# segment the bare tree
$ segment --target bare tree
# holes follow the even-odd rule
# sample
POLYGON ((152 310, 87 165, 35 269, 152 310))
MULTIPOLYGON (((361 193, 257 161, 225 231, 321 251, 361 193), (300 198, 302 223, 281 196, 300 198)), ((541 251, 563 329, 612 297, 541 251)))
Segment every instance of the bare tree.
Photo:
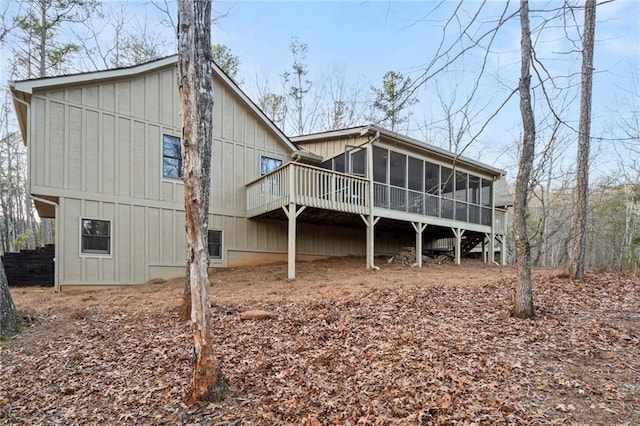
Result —
POLYGON ((212 47, 212 57, 215 64, 219 67, 233 80, 238 84, 241 84, 241 81, 237 81, 239 70, 240 61, 238 57, 232 53, 229 47, 223 44, 214 44, 212 47))
POLYGON ((284 95, 280 95, 272 92, 264 92, 258 99, 257 103, 261 110, 281 129, 283 129, 286 112, 286 100, 284 95))
POLYGON ((318 126, 320 131, 343 129, 361 124, 366 115, 366 90, 356 84, 349 84, 345 78, 345 68, 334 65, 332 69, 327 73, 323 73, 319 89, 319 113, 318 126))
POLYGON ((573 228, 573 243, 570 270, 570 275, 573 280, 583 281, 584 271, 587 213, 590 136, 592 89, 593 63, 596 5, 595 0, 587 0, 585 6, 585 14, 582 56, 580 122, 579 126, 576 189, 575 212, 573 228))
POLYGON ((183 128, 182 133, 182 147, 187 243, 187 265, 191 305, 191 321, 194 338, 194 352, 193 387, 189 402, 193 403, 200 400, 219 401, 225 397, 227 385, 216 357, 213 345, 213 319, 211 314, 209 296, 207 233, 210 185, 211 151, 213 132, 213 92, 211 46, 211 1, 178 0, 178 83, 182 109, 183 128))
POLYGON ((380 123, 393 131, 398 131, 401 124, 407 122, 410 114, 410 109, 417 101, 413 93, 410 89, 412 82, 411 78, 403 76, 401 73, 394 71, 389 71, 384 74, 381 88, 372 87, 375 97, 373 104, 374 113, 373 120, 380 123))
POLYGON ((533 300, 533 293, 531 275, 531 256, 526 221, 529 186, 535 152, 536 131, 531 99, 531 65, 533 49, 531 39, 531 33, 529 21, 529 6, 527 0, 521 0, 520 7, 521 37, 521 73, 519 87, 520 105, 523 127, 523 139, 514 198, 514 213, 513 224, 516 254, 517 278, 515 286, 513 316, 520 318, 532 318, 535 314, 533 300))
POLYGON ((293 58, 293 62, 291 66, 291 71, 285 70, 281 75, 288 89, 287 94, 288 98, 291 102, 291 107, 286 109, 292 111, 291 120, 291 125, 292 129, 295 134, 304 134, 306 129, 312 127, 309 122, 312 117, 308 110, 305 100, 312 87, 312 83, 308 78, 309 71, 307 62, 308 46, 306 43, 300 42, 297 38, 293 37, 290 42, 290 48, 293 58))

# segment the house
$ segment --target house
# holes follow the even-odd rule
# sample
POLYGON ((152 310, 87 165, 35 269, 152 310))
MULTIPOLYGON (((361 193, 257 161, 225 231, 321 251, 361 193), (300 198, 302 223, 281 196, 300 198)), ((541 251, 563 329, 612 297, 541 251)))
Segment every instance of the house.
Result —
MULTIPOLYGON (((218 67, 214 66, 214 127, 208 238, 211 267, 235 266, 289 260, 289 278, 295 277, 295 261, 349 255, 366 256, 366 267, 374 267, 374 255, 397 252, 402 245, 415 244, 419 251, 440 239, 454 237, 458 262, 464 245, 486 241, 491 245, 505 234, 505 215, 494 208, 494 183, 504 172, 372 125, 288 139, 218 67)), ((55 287, 126 285, 183 275, 186 249, 183 189, 180 150, 181 121, 177 82, 177 55, 126 68, 48 78, 9 82, 22 136, 28 148, 29 190, 40 217, 55 219, 55 287)))

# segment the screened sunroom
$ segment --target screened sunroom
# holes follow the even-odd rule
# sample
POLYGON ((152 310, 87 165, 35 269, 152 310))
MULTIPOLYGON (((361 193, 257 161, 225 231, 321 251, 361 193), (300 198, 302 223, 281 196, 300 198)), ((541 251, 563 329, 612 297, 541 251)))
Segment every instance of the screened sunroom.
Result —
MULTIPOLYGON (((387 147, 373 145, 372 150, 372 161, 373 207, 387 209, 409 213, 488 226, 492 225, 492 195, 493 179, 462 170, 458 170, 418 156, 396 151, 387 147)), ((352 175, 366 177, 366 148, 346 145, 344 152, 326 160, 319 165, 322 168, 352 175)))
POLYGON ((397 236, 399 241, 410 235, 415 241, 417 253, 422 253, 425 246, 437 248, 439 244, 455 254, 456 263, 460 263, 460 257, 482 243, 484 253, 493 253, 496 239, 504 251, 504 237, 506 233, 506 212, 494 208, 494 182, 505 174, 501 170, 374 126, 367 126, 298 137, 292 139, 297 146, 316 155, 322 161, 312 164, 290 161, 247 185, 247 216, 251 218, 284 219, 289 221, 291 252, 295 252, 295 225, 297 221, 351 227, 362 227, 366 229, 367 265, 374 268, 375 240, 378 230, 397 236))

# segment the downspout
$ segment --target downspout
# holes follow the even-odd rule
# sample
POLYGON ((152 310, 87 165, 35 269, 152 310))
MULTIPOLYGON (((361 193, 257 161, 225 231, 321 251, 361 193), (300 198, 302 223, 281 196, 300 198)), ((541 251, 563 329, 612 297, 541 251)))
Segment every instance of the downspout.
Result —
POLYGON ((59 294, 60 290, 60 281, 58 275, 58 258, 59 246, 58 242, 59 238, 59 228, 58 224, 59 216, 58 210, 59 208, 59 204, 55 202, 45 199, 36 196, 30 195, 30 198, 35 201, 41 202, 46 204, 54 206, 55 210, 55 228, 54 245, 55 249, 54 254, 54 291, 59 294))

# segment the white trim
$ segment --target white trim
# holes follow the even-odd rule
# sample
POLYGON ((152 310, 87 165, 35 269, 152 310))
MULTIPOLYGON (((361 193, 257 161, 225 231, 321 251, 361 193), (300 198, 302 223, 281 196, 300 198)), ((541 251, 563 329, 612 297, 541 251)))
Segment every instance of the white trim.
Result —
POLYGON ((506 172, 475 160, 462 156, 457 156, 456 154, 427 143, 383 128, 372 124, 372 125, 356 127, 352 128, 292 137, 291 141, 302 145, 315 143, 340 137, 360 137, 367 134, 374 135, 379 134, 389 139, 393 142, 398 142, 411 147, 416 148, 426 153, 425 155, 431 155, 442 156, 451 162, 455 160, 456 163, 461 165, 465 168, 478 168, 488 175, 493 177, 497 176, 502 177, 506 172))
POLYGON ((72 74, 61 76, 18 81, 9 81, 9 86, 17 90, 25 93, 32 94, 34 89, 47 88, 51 88, 56 86, 73 85, 100 80, 121 78, 126 77, 131 77, 175 64, 177 64, 178 55, 174 55, 142 64, 124 68, 82 73, 72 74))
MULTIPOLYGON (((9 81, 10 90, 32 95, 34 90, 51 88, 62 86, 80 85, 84 83, 98 84, 102 80, 130 78, 152 71, 173 65, 176 66, 178 61, 178 54, 142 64, 129 67, 85 73, 72 74, 63 76, 17 81, 9 81)), ((292 153, 301 152, 289 139, 266 115, 216 64, 212 62, 212 71, 231 91, 243 101, 292 153)))
POLYGON ((105 218, 91 217, 79 216, 79 257, 84 258, 113 258, 113 220, 105 218), (82 251, 82 246, 83 232, 82 221, 87 220, 109 222, 109 253, 100 253, 88 252, 86 253, 82 251))

